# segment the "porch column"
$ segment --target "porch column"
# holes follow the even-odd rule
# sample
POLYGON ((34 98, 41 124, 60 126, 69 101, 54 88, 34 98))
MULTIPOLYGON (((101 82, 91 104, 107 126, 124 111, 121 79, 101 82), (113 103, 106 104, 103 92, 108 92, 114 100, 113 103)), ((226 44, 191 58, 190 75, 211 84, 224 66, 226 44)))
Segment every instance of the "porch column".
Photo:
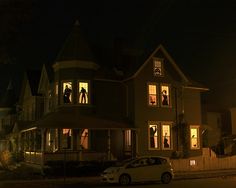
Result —
POLYGON ((110 160, 111 160, 111 131, 112 130, 108 129, 108 137, 107 150, 107 159, 110 160))
POLYGON ((136 152, 137 148, 135 147, 137 147, 136 142, 137 142, 136 139, 136 131, 135 130, 131 130, 131 156, 132 158, 136 157, 136 152))
POLYGON ((45 144, 45 129, 43 129, 45 128, 41 129, 41 164, 43 167, 44 163, 44 158, 45 144))

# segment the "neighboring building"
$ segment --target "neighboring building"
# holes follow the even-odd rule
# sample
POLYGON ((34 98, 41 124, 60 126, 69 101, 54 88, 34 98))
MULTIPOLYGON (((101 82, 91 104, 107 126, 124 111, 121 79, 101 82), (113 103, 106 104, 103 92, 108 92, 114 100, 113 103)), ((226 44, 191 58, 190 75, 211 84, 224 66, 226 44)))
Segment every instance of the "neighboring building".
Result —
POLYGON ((202 149, 201 128, 202 124, 201 107, 201 92, 209 90, 186 77, 162 45, 158 46, 154 51, 143 59, 139 58, 141 63, 123 70, 109 69, 99 66, 81 32, 79 24, 75 25, 52 67, 43 66, 40 77, 35 72, 32 78, 28 76, 23 85, 20 100, 20 105, 22 109, 20 120, 15 124, 14 131, 19 133, 20 150, 24 152, 26 161, 42 164, 52 160, 63 160, 66 150, 67 160, 113 160, 149 154, 166 156, 170 157, 179 155, 184 157, 201 155, 202 149))
POLYGON ((11 82, 9 82, 8 88, 2 97, 0 101, 0 152, 6 150, 13 150, 14 145, 15 143, 8 139, 7 135, 11 132, 15 122, 16 122, 16 99, 15 92, 14 90, 11 82))

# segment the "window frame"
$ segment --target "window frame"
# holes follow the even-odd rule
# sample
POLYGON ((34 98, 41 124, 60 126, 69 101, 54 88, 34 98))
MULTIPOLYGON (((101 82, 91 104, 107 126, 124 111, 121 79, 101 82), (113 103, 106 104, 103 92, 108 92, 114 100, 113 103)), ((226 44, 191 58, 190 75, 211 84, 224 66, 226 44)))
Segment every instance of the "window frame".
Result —
POLYGON ((164 77, 164 68, 163 64, 164 64, 163 61, 164 63, 164 59, 163 58, 159 58, 155 57, 153 59, 153 73, 154 77, 164 77), (155 71, 155 66, 156 68, 155 63, 157 61, 158 61, 162 64, 161 65, 160 69, 161 68, 160 74, 156 74, 155 71))
POLYGON ((160 100, 161 107, 166 108, 171 108, 172 107, 171 94, 171 84, 163 83, 161 83, 160 86, 160 96, 159 94, 160 98, 159 100, 160 100), (162 92, 165 90, 162 90, 162 87, 168 87, 168 92, 169 92, 168 96, 168 100, 169 104, 167 105, 163 105, 162 102, 162 92))
POLYGON ((190 142, 190 149, 192 150, 196 150, 200 149, 200 134, 199 136, 200 130, 200 125, 190 125, 190 132, 189 136, 190 142), (193 143, 192 138, 192 132, 191 131, 192 129, 196 129, 197 131, 197 139, 196 137, 197 141, 197 146, 195 147, 192 146, 192 141, 193 143))
MULTIPOLYGON (((160 147, 160 135, 161 137, 160 132, 160 123, 156 121, 148 121, 148 149, 151 150, 158 150, 162 149, 160 147), (151 126, 150 128, 151 125, 156 126, 157 136, 156 135, 157 139, 156 137, 157 145, 156 149, 155 147, 151 147, 151 139, 150 130, 151 126)), ((155 136, 154 137, 155 139, 155 136)), ((155 140, 154 141, 155 143, 155 140)))
POLYGON ((172 124, 174 123, 170 122, 161 122, 161 149, 164 150, 172 150, 172 124), (169 126, 169 143, 168 141, 169 147, 165 147, 164 144, 164 139, 163 130, 163 126, 169 126))
POLYGON ((74 95, 74 89, 73 80, 62 80, 61 83, 61 98, 60 96, 61 100, 61 104, 66 105, 70 105, 74 103, 74 99, 73 101, 74 95), (69 103, 65 103, 64 100, 64 89, 63 84, 67 82, 71 82, 71 88, 72 86, 71 91, 71 102, 69 103))
POLYGON ((80 105, 87 105, 91 104, 91 97, 90 92, 91 94, 90 89, 91 89, 90 84, 90 80, 77 80, 77 88, 76 86, 77 96, 76 103, 80 105), (86 83, 88 84, 87 99, 87 103, 80 103, 80 86, 79 88, 80 84, 81 83, 86 83))
POLYGON ((147 102, 148 106, 153 107, 158 107, 159 105, 159 97, 160 99, 159 94, 159 86, 158 88, 159 84, 155 82, 148 82, 147 85, 147 102), (153 95, 149 93, 149 86, 152 86, 150 85, 155 85, 156 87, 156 104, 155 105, 151 105, 150 102, 150 95, 153 95))
MULTIPOLYGON (((63 128, 61 129, 60 130, 60 144, 61 142, 60 146, 61 144, 61 149, 66 150, 73 150, 73 129, 71 128, 63 128), (68 134, 71 134, 70 138, 71 136, 70 140, 71 138, 70 143, 71 141, 70 146, 72 147, 68 148, 64 147, 63 144, 64 146, 63 141, 64 143, 63 138, 64 140, 63 135, 64 137, 63 131, 64 129, 68 129, 72 132, 68 134)), ((67 144, 68 146, 68 143, 67 144)))

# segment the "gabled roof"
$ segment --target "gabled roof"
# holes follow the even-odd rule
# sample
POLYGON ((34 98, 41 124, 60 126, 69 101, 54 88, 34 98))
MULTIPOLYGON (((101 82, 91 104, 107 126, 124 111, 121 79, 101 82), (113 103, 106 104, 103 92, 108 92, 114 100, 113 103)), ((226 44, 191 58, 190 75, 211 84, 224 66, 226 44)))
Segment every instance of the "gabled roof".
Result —
POLYGON ((181 71, 183 70, 181 70, 173 59, 164 47, 160 44, 144 61, 144 63, 139 67, 135 67, 138 69, 134 70, 133 74, 129 77, 124 80, 127 80, 132 79, 138 76, 139 74, 150 61, 155 55, 158 51, 161 51, 170 63, 171 65, 178 74, 179 75, 181 79, 184 84, 184 86, 192 89, 207 90, 208 90, 208 88, 199 83, 196 82, 192 80, 181 71))
POLYGON ((85 39, 80 27, 80 25, 78 21, 76 21, 72 30, 65 42, 62 48, 57 57, 56 62, 63 61, 77 60, 92 61, 93 59, 93 57, 91 51, 87 42, 85 39))

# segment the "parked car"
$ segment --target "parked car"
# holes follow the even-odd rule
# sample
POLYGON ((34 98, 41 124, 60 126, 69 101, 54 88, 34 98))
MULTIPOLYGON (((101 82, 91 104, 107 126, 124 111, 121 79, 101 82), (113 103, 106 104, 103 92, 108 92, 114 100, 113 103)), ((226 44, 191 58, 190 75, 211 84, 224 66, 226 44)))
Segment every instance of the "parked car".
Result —
POLYGON ((142 156, 144 157, 140 157, 123 161, 114 166, 108 168, 103 171, 101 175, 102 179, 103 182, 112 183, 118 183, 122 185, 127 185, 134 182, 156 181, 160 181, 165 184, 169 184, 174 176, 173 170, 170 162, 168 158, 157 156, 142 156))

